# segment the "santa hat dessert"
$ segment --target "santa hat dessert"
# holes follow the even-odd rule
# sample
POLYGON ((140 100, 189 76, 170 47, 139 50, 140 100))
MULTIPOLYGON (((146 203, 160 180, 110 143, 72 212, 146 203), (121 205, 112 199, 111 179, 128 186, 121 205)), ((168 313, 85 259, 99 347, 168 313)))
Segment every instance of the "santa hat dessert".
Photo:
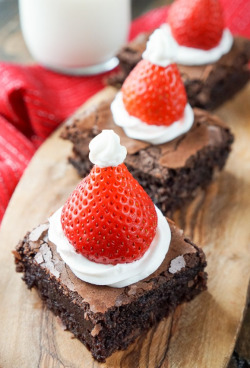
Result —
MULTIPOLYGON (((230 31, 225 25, 222 7, 219 0, 175 0, 172 4, 169 9, 166 23, 162 24, 160 28, 164 30, 166 41, 167 49, 173 56, 173 61, 177 63, 187 92, 188 99, 191 105, 210 110, 214 109, 233 96, 246 85, 250 78, 250 72, 248 65, 250 58, 250 41, 241 37, 233 37, 230 31)), ((118 56, 122 72, 111 80, 111 83, 118 84, 122 81, 141 59, 142 54, 146 47, 146 43, 150 34, 144 33, 120 50, 118 56)))
MULTIPOLYGON (((206 288, 205 257, 203 251, 186 238, 173 222, 165 218, 143 189, 129 172, 123 162, 127 151, 120 143, 119 137, 111 130, 105 130, 90 142, 90 159, 95 163, 90 173, 81 181, 65 203, 49 220, 49 224, 41 225, 26 236, 19 244, 15 252, 17 271, 24 272, 24 279, 29 287, 36 287, 49 308, 62 319, 65 326, 79 339, 84 343, 97 361, 103 361, 115 351, 127 348, 136 338, 170 313, 178 304, 192 299, 206 288)), ((70 336, 66 334, 64 344, 70 336)))
POLYGON ((157 205, 165 214, 169 214, 174 210, 182 207, 195 196, 200 188, 205 188, 212 180, 214 171, 222 169, 228 156, 233 139, 230 129, 218 118, 200 109, 192 108, 188 101, 184 85, 177 65, 171 60, 175 55, 170 53, 167 40, 163 29, 156 29, 150 37, 142 59, 131 72, 118 92, 112 91, 111 96, 100 103, 74 118, 69 120, 62 133, 62 138, 70 140, 73 144, 73 155, 69 160, 77 169, 81 176, 85 176, 90 165, 86 148, 90 140, 103 129, 112 129, 121 137, 121 141, 126 147, 128 152, 125 162, 132 173, 157 205))

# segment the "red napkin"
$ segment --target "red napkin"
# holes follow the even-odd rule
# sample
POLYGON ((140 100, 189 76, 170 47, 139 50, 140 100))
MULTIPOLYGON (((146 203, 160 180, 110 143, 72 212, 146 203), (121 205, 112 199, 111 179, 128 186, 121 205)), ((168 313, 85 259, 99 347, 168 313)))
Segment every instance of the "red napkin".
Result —
MULTIPOLYGON (((0 63, 0 81, 1 85, 0 96, 0 222, 13 191, 29 161, 37 148, 51 132, 89 98, 104 87, 104 74, 90 77, 73 77, 61 75, 47 70, 37 65, 27 66, 5 63, 0 63)), ((233 32, 250 38, 250 2, 246 0, 220 0, 225 9, 226 23, 233 32)), ((162 7, 149 12, 134 21, 131 26, 130 39, 134 38, 139 32, 154 29, 166 20, 167 14, 167 7, 162 7)))

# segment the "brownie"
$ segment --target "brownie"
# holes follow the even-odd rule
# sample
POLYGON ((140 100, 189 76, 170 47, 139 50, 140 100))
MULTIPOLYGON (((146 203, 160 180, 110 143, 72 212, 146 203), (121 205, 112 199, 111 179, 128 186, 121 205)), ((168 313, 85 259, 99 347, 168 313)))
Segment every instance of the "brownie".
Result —
POLYGON ((87 111, 68 121, 61 134, 62 138, 70 140, 73 144, 73 153, 69 160, 77 170, 80 176, 84 177, 88 174, 92 166, 88 158, 89 150, 88 146, 91 139, 105 129, 112 129, 121 137, 121 144, 125 146, 128 152, 125 163, 132 175, 136 178, 163 213, 170 215, 176 209, 182 207, 184 203, 190 201, 196 194, 199 187, 204 188, 211 182, 214 172, 223 168, 231 148, 233 137, 228 127, 218 118, 200 109, 194 109, 195 120, 192 129, 186 134, 181 136, 170 142, 159 145, 154 145, 141 141, 128 138, 122 129, 114 124, 110 108, 111 100, 107 100, 87 111))
POLYGON ((41 225, 26 236, 19 244, 14 252, 17 272, 24 272, 23 279, 29 288, 35 287, 46 304, 62 321, 66 328, 74 334, 91 352, 94 358, 102 362, 115 351, 127 348, 135 339, 168 314, 179 304, 190 300, 206 288, 207 275, 204 271, 206 264, 205 256, 202 250, 188 239, 184 237, 183 232, 176 227, 173 222, 169 221, 172 236, 169 250, 161 266, 152 274, 142 281, 123 288, 116 288, 93 285, 80 280, 76 277, 62 260, 56 250, 56 246, 48 240, 48 224, 41 225))
MULTIPOLYGON (((214 109, 233 96, 246 85, 250 78, 250 70, 248 66, 250 59, 250 40, 238 37, 234 39, 233 46, 229 53, 225 54, 216 63, 197 66, 186 66, 177 64, 182 77, 186 90, 189 102, 192 106, 210 110, 214 109)), ((124 46, 117 55, 119 59, 121 72, 108 78, 108 83, 117 87, 121 87, 122 83, 130 72, 141 59, 142 54, 145 49, 148 38, 151 33, 142 33, 133 41, 124 46)))

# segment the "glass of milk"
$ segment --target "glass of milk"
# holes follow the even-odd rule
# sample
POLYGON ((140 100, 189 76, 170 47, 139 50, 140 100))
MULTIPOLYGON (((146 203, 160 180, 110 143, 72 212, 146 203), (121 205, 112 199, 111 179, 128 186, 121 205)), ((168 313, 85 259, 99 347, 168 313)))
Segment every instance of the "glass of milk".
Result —
POLYGON ((122 45, 126 42, 128 34, 131 18, 131 0, 19 0, 19 10, 21 26, 24 38, 31 55, 42 65, 50 69, 67 74, 76 75, 81 75, 96 74, 113 69, 119 63, 115 55, 122 45))

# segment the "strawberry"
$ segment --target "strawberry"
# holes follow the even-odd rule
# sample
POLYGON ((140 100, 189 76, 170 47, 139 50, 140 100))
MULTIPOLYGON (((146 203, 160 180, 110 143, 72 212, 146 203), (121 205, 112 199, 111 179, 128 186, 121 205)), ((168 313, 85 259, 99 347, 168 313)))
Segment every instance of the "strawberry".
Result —
POLYGON ((128 113, 133 116, 150 125, 164 125, 168 126, 182 117, 187 101, 185 89, 178 70, 175 64, 171 64, 166 67, 153 64, 146 60, 141 60, 132 71, 127 78, 122 86, 123 102, 128 113))
POLYGON ((101 168, 95 165, 88 176, 82 180, 63 207, 61 218, 61 222, 64 233, 76 250, 91 261, 98 263, 109 264, 126 263, 134 261, 142 257, 150 245, 156 233, 157 221, 157 214, 153 203, 144 190, 129 172, 123 163, 115 167, 107 167, 101 168))
POLYGON ((168 15, 168 22, 171 28, 172 33, 174 37, 179 44, 184 46, 207 50, 216 46, 219 42, 222 36, 224 25, 222 9, 218 0, 176 0, 170 7, 168 15))

